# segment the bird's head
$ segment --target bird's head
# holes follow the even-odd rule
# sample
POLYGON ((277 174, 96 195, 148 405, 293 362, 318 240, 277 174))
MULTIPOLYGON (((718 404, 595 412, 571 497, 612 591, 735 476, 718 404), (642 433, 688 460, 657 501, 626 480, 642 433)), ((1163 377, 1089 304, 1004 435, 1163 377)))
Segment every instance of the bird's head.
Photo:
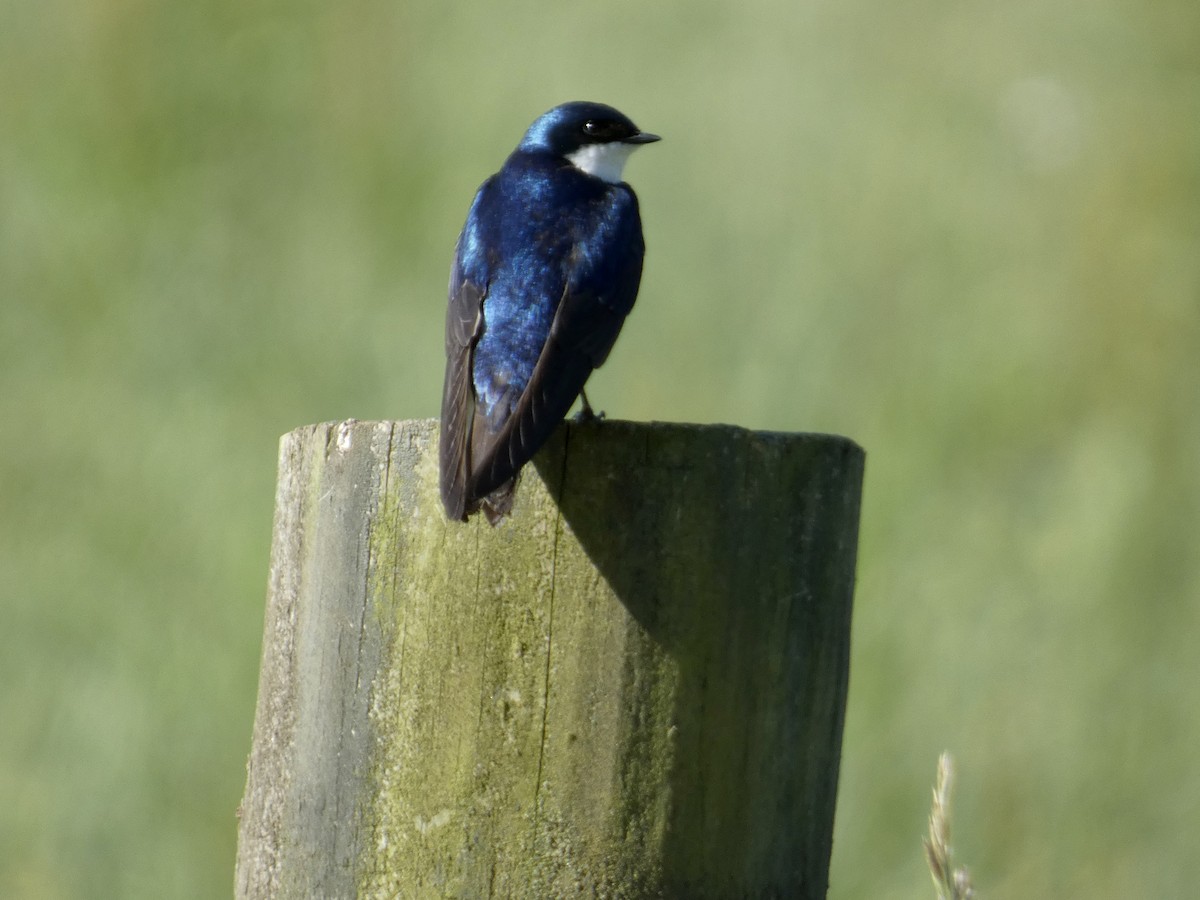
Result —
POLYGON ((630 154, 639 146, 660 140, 659 136, 641 131, 630 119, 612 107, 599 103, 576 101, 555 107, 538 118, 527 131, 517 150, 527 152, 547 152, 563 158, 582 171, 611 183, 620 183, 623 168, 630 154))

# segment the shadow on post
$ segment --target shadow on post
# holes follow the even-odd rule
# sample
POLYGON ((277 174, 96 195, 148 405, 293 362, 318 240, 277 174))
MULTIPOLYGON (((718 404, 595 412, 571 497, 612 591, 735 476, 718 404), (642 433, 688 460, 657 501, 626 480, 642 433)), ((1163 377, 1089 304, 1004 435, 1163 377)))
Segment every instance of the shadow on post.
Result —
MULTIPOLYGON (((668 808, 625 810, 629 823, 663 820, 663 882, 671 896, 740 896, 750 886, 762 896, 824 897, 826 887, 847 683, 852 594, 864 453, 848 439, 822 435, 762 433, 726 426, 651 425, 608 421, 566 425, 534 463, 556 497, 563 520, 636 623, 628 637, 640 664, 628 666, 623 701, 635 710, 671 709, 672 721, 641 720, 624 745, 623 771, 636 778, 643 767, 662 764, 661 735, 670 735, 668 808), (673 704, 649 695, 665 687, 647 682, 645 672, 666 672, 673 704)), ((663 797, 647 796, 647 804, 662 804, 663 797)))

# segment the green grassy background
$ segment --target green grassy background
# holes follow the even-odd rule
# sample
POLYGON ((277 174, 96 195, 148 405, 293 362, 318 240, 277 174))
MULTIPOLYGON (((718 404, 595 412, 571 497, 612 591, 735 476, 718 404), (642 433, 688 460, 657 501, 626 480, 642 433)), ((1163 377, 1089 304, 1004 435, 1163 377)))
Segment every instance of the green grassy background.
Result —
POLYGON ((610 101, 665 141, 638 153, 626 172, 641 196, 649 255, 639 305, 590 395, 609 415, 846 433, 869 449, 850 699, 832 873, 831 898, 931 898, 920 849, 937 752, 949 748, 959 762, 956 845, 986 897, 1185 897, 1200 883, 1200 547, 1200 7, 1193 0, 964 2, 491 4, 52 0, 0 4, 0 896, 11 897, 224 897, 231 891, 235 830, 256 685, 278 435, 327 418, 418 418, 438 413, 444 293, 451 249, 472 194, 539 112, 567 98, 610 101))

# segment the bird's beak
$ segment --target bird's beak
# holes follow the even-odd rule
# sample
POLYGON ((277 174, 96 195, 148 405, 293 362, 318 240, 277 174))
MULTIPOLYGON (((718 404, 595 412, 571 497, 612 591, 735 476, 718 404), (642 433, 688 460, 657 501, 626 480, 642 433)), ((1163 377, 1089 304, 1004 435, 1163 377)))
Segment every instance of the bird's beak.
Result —
POLYGON ((660 141, 661 137, 655 134, 644 132, 638 132, 638 133, 624 139, 622 142, 632 144, 645 144, 660 141))

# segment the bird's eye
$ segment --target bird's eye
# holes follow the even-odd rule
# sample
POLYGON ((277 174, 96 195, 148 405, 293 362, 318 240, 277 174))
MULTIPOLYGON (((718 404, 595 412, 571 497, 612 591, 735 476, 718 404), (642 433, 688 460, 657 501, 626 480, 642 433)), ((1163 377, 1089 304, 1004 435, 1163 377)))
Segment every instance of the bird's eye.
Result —
POLYGON ((590 136, 596 136, 601 134, 604 131, 603 124, 594 120, 588 120, 583 125, 582 129, 584 133, 590 136))

